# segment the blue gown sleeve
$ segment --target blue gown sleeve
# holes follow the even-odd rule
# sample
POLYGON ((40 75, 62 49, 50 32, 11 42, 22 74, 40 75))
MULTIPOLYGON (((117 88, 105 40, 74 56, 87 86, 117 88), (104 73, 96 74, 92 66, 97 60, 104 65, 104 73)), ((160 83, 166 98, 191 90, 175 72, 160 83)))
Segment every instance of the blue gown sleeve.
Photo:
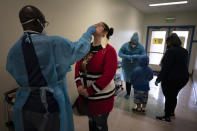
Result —
POLYGON ((142 46, 144 45, 141 45, 141 49, 140 54, 142 55, 146 55, 146 52, 144 47, 142 46))
POLYGON ((12 71, 13 73, 12 68, 12 64, 13 66, 12 62, 12 58, 10 53, 9 51, 7 58, 6 69, 10 74, 13 74, 12 71))
POLYGON ((136 59, 137 59, 142 55, 146 55, 146 52, 143 46, 143 45, 140 44, 140 49, 139 47, 140 53, 139 54, 133 55, 131 56, 136 59))
POLYGON ((88 53, 90 49, 90 45, 92 37, 92 35, 87 32, 82 35, 82 36, 78 41, 74 42, 71 41, 67 39, 60 37, 56 37, 55 41, 53 42, 55 43, 53 49, 54 47, 54 50, 56 58, 56 64, 58 65, 62 65, 69 66, 73 64, 81 59, 88 53))
POLYGON ((118 55, 120 58, 129 59, 130 59, 130 55, 126 55, 125 53, 126 47, 123 45, 119 51, 118 55))
POLYGON ((14 56, 12 55, 12 51, 11 49, 9 53, 8 53, 6 65, 6 69, 10 75, 14 78, 17 83, 17 84, 21 86, 19 79, 18 81, 19 78, 16 74, 16 72, 14 70, 13 64, 14 66, 13 62, 14 56))

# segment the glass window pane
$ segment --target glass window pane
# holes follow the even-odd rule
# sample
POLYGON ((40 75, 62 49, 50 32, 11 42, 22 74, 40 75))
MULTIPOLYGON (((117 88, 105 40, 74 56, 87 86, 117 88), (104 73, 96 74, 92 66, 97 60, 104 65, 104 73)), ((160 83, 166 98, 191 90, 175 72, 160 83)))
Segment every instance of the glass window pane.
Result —
POLYGON ((163 56, 163 54, 153 53, 149 53, 150 63, 149 61, 150 64, 159 65, 163 56))
POLYGON ((189 31, 174 31, 171 33, 176 33, 178 35, 182 42, 182 48, 183 46, 186 50, 187 47, 187 45, 188 39, 189 31))
POLYGON ((152 31, 151 41, 150 46, 149 56, 150 60, 150 64, 157 65, 159 65, 163 56, 164 51, 165 47, 165 45, 166 35, 167 31, 152 31))
POLYGON ((165 43, 166 35, 166 31, 152 31, 152 35, 150 47, 150 52, 153 52, 164 53, 165 43))

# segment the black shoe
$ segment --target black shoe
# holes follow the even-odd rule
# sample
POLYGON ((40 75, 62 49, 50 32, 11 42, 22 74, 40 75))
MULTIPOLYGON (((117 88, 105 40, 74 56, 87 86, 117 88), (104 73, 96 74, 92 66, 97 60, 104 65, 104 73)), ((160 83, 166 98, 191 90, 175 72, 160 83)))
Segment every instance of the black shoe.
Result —
POLYGON ((170 117, 164 116, 156 116, 156 119, 159 120, 167 122, 171 122, 171 121, 170 117))
POLYGON ((145 113, 146 111, 144 107, 143 109, 142 107, 141 112, 145 113))
POLYGON ((172 113, 171 112, 170 117, 175 117, 175 115, 176 114, 172 113))
POLYGON ((170 118, 175 119, 176 118, 174 113, 173 112, 170 116, 170 118))

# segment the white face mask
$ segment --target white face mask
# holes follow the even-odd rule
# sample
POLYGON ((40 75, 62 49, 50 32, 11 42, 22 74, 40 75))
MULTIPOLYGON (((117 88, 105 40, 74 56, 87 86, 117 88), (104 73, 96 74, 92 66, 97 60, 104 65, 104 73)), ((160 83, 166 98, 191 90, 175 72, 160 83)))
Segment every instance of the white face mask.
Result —
POLYGON ((21 23, 23 25, 27 24, 37 19, 34 19, 36 18, 32 19, 31 19, 25 22, 21 23))
POLYGON ((43 35, 47 35, 47 33, 45 29, 45 26, 41 23, 39 19, 37 19, 37 20, 43 28, 43 31, 40 33, 43 35))
POLYGON ((41 33, 43 35, 47 35, 47 33, 45 29, 45 27, 41 33))
POLYGON ((134 48, 138 45, 132 45, 131 44, 132 48, 134 48))
MULTIPOLYGON (((29 20, 20 24, 24 25, 31 22, 35 20, 37 20, 43 28, 43 31, 40 33, 43 35, 47 35, 47 33, 44 26, 40 21, 39 19, 33 19, 29 20)), ((23 31, 26 32, 32 32, 39 33, 34 31, 29 30, 27 31, 23 31)))

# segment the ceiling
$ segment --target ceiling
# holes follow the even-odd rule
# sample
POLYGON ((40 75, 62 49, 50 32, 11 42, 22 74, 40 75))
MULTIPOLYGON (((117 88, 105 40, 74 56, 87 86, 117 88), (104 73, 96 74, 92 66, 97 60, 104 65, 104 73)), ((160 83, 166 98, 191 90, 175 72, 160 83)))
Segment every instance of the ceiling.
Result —
POLYGON ((197 0, 188 0, 189 3, 184 5, 172 5, 168 6, 152 7, 147 6, 150 4, 161 3, 172 2, 179 1, 183 1, 181 0, 128 0, 132 6, 133 6, 145 13, 154 13, 171 12, 175 12, 192 11, 197 11, 197 0))

